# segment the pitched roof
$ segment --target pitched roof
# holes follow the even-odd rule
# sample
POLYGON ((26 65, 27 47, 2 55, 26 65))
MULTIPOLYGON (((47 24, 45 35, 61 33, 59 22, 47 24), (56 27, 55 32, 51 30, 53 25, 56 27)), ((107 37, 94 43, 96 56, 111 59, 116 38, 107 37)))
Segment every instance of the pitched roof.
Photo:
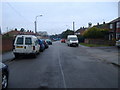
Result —
POLYGON ((34 35, 36 34, 33 32, 24 32, 12 30, 13 31, 10 31, 4 34, 16 35, 21 34, 34 35))
POLYGON ((119 17, 115 19, 108 23, 112 23, 120 21, 120 17, 119 17))
POLYGON ((88 28, 81 28, 77 30, 76 33, 82 32, 86 30, 88 28))
POLYGON ((106 29, 104 28, 108 29, 109 28, 109 24, 107 23, 103 24, 95 25, 92 27, 102 28, 106 29))

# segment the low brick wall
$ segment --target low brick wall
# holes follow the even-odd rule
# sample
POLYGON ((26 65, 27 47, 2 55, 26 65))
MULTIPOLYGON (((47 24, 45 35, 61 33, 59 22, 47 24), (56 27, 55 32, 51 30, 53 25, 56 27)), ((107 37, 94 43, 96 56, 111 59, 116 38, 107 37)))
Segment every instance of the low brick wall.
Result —
POLYGON ((106 45, 109 45, 114 46, 115 45, 115 41, 106 40, 98 39, 85 39, 84 43, 91 44, 106 45))
POLYGON ((4 52, 9 51, 13 49, 13 38, 11 37, 7 38, 2 38, 2 52, 4 52))

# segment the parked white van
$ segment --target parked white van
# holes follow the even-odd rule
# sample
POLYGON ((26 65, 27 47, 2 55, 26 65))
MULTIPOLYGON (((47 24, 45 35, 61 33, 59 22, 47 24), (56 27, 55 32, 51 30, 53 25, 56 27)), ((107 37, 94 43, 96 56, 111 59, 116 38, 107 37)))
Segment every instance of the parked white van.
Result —
POLYGON ((13 52, 16 58, 20 56, 18 55, 32 54, 35 58, 36 56, 36 54, 39 53, 40 47, 38 40, 38 38, 36 36, 32 35, 17 35, 15 39, 14 44, 13 52))
POLYGON ((70 46, 77 46, 78 48, 79 44, 78 39, 76 35, 68 35, 67 38, 67 45, 70 46))

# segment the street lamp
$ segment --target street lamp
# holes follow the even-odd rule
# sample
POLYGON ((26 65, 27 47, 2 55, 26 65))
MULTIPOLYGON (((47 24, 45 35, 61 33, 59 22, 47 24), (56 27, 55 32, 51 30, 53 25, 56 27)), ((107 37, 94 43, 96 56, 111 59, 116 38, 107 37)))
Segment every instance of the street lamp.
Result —
POLYGON ((37 17, 40 17, 44 15, 39 15, 35 17, 35 33, 37 33, 37 17))

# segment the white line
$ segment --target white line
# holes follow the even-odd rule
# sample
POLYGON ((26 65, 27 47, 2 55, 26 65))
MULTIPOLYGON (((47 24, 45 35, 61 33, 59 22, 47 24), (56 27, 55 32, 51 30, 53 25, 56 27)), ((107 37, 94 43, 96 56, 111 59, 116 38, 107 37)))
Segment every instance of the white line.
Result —
POLYGON ((61 62, 60 56, 59 49, 58 52, 58 57, 60 69, 62 74, 64 86, 65 89, 67 90, 66 85, 65 77, 64 74, 61 63, 60 60, 61 62))

